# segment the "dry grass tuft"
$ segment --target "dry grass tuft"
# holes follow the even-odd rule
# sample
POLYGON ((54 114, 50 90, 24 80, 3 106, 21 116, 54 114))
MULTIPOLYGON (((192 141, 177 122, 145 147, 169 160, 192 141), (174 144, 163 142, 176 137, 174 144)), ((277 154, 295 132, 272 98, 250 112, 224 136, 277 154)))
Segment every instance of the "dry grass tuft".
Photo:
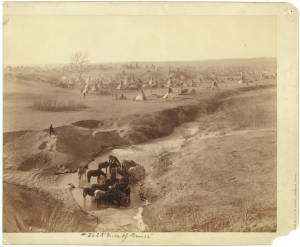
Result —
POLYGON ((168 171, 168 167, 172 165, 172 162, 170 158, 171 153, 167 152, 164 152, 158 156, 156 160, 152 165, 153 171, 151 175, 154 177, 158 177, 162 175, 166 172, 168 171))

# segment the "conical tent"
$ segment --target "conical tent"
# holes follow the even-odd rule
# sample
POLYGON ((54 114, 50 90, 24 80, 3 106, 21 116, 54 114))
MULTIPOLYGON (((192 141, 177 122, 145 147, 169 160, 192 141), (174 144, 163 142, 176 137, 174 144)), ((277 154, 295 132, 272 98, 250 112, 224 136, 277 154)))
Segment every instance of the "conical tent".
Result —
POLYGON ((135 100, 138 101, 142 101, 146 100, 146 97, 143 90, 141 88, 140 91, 138 95, 136 96, 135 100))
POLYGON ((171 87, 171 79, 168 79, 167 83, 167 87, 171 87))
POLYGON ((123 88, 123 81, 120 81, 119 85, 117 87, 118 90, 122 90, 123 88))
POLYGON ((170 93, 168 91, 163 97, 163 99, 166 99, 170 98, 170 93))
POLYGON ((153 78, 151 77, 148 84, 151 86, 153 85, 153 78))

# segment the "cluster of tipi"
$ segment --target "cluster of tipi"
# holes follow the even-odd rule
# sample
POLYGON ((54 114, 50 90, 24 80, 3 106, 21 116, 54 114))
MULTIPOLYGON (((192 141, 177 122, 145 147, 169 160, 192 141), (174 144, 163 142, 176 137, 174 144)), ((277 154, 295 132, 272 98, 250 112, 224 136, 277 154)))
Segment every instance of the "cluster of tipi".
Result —
MULTIPOLYGON (((143 101, 147 100, 147 98, 144 92, 143 87, 144 86, 139 86, 138 91, 139 92, 137 96, 136 96, 134 100, 139 101, 143 101)), ((171 82, 171 80, 169 79, 166 86, 167 86, 167 93, 162 97, 165 99, 169 98, 171 93, 172 93, 171 82)), ((151 78, 147 86, 151 88, 153 88, 157 86, 157 84, 158 83, 154 82, 153 78, 151 78)), ((126 86, 126 80, 123 82, 122 80, 120 83, 117 87, 118 90, 121 90, 125 88, 126 86)), ((117 96, 119 100, 120 99, 124 99, 125 97, 122 93, 120 97, 117 96)), ((152 94, 152 91, 151 92, 152 94)))

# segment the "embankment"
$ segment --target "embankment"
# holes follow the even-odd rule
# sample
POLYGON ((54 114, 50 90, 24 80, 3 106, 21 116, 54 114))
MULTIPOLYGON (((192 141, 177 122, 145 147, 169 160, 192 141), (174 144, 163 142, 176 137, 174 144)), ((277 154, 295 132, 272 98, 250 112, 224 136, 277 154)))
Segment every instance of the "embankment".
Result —
POLYGON ((64 168, 61 170, 72 172, 80 165, 90 159, 113 148, 146 142, 156 138, 170 135, 175 128, 185 122, 192 121, 200 116, 205 116, 214 112, 221 106, 224 99, 232 95, 237 95, 244 91, 249 91, 267 88, 270 86, 262 86, 258 87, 251 87, 238 89, 202 96, 195 103, 152 113, 148 113, 131 115, 117 119, 109 119, 105 121, 87 120, 80 121, 67 126, 62 126, 55 129, 55 139, 49 137, 47 131, 27 131, 15 133, 4 133, 4 163, 5 167, 10 167, 22 170, 27 170, 41 168, 50 173, 54 173, 59 168, 64 168))
POLYGON ((3 198, 4 202, 3 207, 3 232, 70 232, 93 231, 95 228, 98 220, 89 216, 77 207, 66 205, 64 201, 54 197, 51 193, 35 188, 31 188, 24 186, 4 183, 3 194, 3 198))
POLYGON ((177 231, 218 232, 231 231, 272 232, 276 231, 276 166, 276 87, 264 90, 250 91, 245 94, 233 95, 224 99, 216 111, 211 114, 199 117, 193 122, 196 130, 192 136, 187 136, 180 148, 180 152, 174 152, 170 149, 159 155, 152 165, 152 172, 144 182, 144 195, 151 204, 144 209, 144 221, 149 227, 151 231, 177 231))

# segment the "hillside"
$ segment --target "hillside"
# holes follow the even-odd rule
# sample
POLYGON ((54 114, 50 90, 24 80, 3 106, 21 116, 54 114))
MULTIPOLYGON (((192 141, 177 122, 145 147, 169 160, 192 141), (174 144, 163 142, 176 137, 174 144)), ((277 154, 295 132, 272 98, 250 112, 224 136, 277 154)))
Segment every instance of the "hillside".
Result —
POLYGON ((209 115, 202 116, 192 125, 193 134, 183 133, 184 139, 177 148, 169 149, 153 162, 151 175, 147 178, 144 184, 144 190, 146 195, 152 203, 145 209, 144 220, 149 226, 152 231, 248 231, 263 232, 276 231, 276 115, 276 89, 270 89, 259 92, 251 92, 226 98, 217 111, 209 115))
POLYGON ((134 215, 139 212, 139 208, 143 207, 143 219, 148 231, 276 231, 276 87, 268 85, 228 89, 215 93, 194 95, 194 100, 156 111, 138 112, 104 120, 82 120, 55 128, 56 136, 51 138, 44 130, 13 132, 4 134, 4 182, 8 184, 4 186, 4 227, 5 231, 20 231, 31 229, 51 231, 79 231, 76 222, 84 222, 85 229, 117 230, 122 231, 136 229, 134 215), (98 162, 106 159, 108 154, 114 154, 120 159, 134 160, 146 168, 147 175, 142 187, 137 186, 132 188, 136 194, 139 189, 144 195, 148 202, 144 207, 134 194, 132 204, 128 209, 110 209, 91 211, 81 206, 82 195, 76 191, 70 193, 67 188, 67 183, 77 181, 76 168, 94 157, 98 162), (46 215, 45 221, 40 221, 43 217, 28 217, 32 212, 25 201, 18 202, 17 198, 27 198, 31 201, 38 201, 42 207, 37 210, 37 215, 46 215), (61 203, 52 216, 47 209, 56 199, 61 203), (66 209, 74 224, 65 224, 61 215, 66 214, 66 209), (122 224, 114 227, 116 212, 122 224), (11 210, 20 212, 15 216, 10 215, 11 210), (100 222, 95 223, 94 213, 100 222), (46 219, 58 217, 56 221, 46 219), (126 223, 131 228, 125 228, 126 223), (12 189, 15 193, 8 193, 12 189))

